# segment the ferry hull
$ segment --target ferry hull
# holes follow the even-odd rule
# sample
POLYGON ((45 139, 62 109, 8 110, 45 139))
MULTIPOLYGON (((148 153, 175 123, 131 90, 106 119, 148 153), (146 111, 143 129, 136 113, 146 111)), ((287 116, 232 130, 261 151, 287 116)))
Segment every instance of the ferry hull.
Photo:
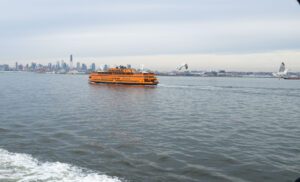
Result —
POLYGON ((130 85, 156 85, 159 83, 126 83, 112 82, 101 82, 89 81, 90 83, 105 84, 115 84, 130 85))

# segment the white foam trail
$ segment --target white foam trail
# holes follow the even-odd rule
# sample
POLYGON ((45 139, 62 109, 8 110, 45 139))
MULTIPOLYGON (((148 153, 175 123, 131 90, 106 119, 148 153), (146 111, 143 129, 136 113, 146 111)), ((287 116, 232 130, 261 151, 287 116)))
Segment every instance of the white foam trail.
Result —
POLYGON ((12 153, 2 149, 0 149, 0 181, 3 182, 7 181, 30 182, 36 181, 43 182, 104 182, 121 182, 121 180, 116 177, 112 177, 102 174, 91 172, 86 172, 81 168, 64 163, 56 162, 40 162, 29 155, 26 154, 12 153))

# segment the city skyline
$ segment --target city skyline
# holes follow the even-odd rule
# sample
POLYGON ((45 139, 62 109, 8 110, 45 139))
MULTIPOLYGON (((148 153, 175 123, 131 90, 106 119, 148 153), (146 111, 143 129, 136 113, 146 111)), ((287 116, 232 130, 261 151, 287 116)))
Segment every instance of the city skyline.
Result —
POLYGON ((192 0, 188 1, 138 1, 132 0, 124 2, 120 1, 111 2, 103 1, 72 1, 68 0, 60 1, 55 0, 49 1, 42 1, 30 0, 25 2, 15 0, 3 2, 0 9, 0 20, 2 27, 0 31, 0 47, 2 51, 0 55, 0 64, 7 64, 12 65, 16 62, 40 62, 44 64, 62 59, 67 60, 67 55, 72 53, 75 57, 74 61, 100 64, 121 64, 144 65, 150 69, 170 71, 183 62, 188 62, 192 69, 219 69, 249 71, 276 71, 280 63, 284 61, 293 71, 300 71, 300 18, 300 7, 296 0, 236 1, 231 0, 223 1, 219 0, 201 1, 192 0))
MULTIPOLYGON (((221 55, 216 54, 214 55, 167 55, 143 56, 134 56, 114 57, 92 58, 94 57, 84 58, 78 58, 72 54, 72 58, 73 66, 76 66, 77 63, 83 63, 89 66, 93 63, 97 64, 97 68, 102 67, 106 64, 110 66, 125 65, 130 64, 135 68, 139 68, 143 66, 147 69, 161 71, 170 71, 175 70, 178 65, 184 62, 188 63, 189 67, 189 70, 204 70, 209 71, 216 70, 214 71, 221 70, 251 72, 276 72, 281 62, 285 62, 289 70, 293 72, 300 72, 300 61, 298 61, 298 57, 300 56, 300 52, 294 52, 282 51, 280 52, 276 52, 277 57, 274 57, 274 53, 267 53, 247 54, 233 55, 229 54, 221 55), (248 65, 243 69, 238 68, 240 60, 245 60, 244 65, 248 65), (160 60, 172 60, 173 64, 170 66, 160 60), (229 64, 228 60, 233 60, 234 64, 229 64), (209 64, 201 64, 209 61, 209 64), (261 64, 265 64, 265 66, 261 68, 261 64), (138 61, 143 60, 142 64, 138 61), (291 59, 287 59, 288 56, 291 59)), ((44 65, 50 64, 56 64, 57 60, 58 62, 64 61, 69 63, 71 55, 55 59, 43 59, 45 60, 37 59, 33 60, 31 59, 25 60, 21 60, 14 62, 4 62, 0 64, 7 64, 11 67, 14 67, 15 63, 17 62, 24 65, 34 62, 44 65)))
MULTIPOLYGON (((45 65, 38 63, 33 62, 25 65, 16 62, 14 67, 10 67, 8 64, 0 65, 0 71, 20 71, 41 73, 64 74, 89 74, 92 72, 99 72, 106 71, 110 68, 132 68, 132 64, 122 65, 110 65, 106 64, 98 66, 94 63, 89 66, 85 63, 76 62, 76 66, 73 66, 73 56, 71 53, 69 62, 62 60, 55 63, 56 64, 49 63, 45 65)), ((245 77, 268 78, 277 77, 275 72, 258 71, 254 72, 250 71, 216 70, 210 69, 212 70, 194 70, 188 69, 189 66, 185 63, 184 64, 186 68, 182 70, 177 67, 176 70, 168 71, 164 71, 152 70, 145 68, 142 66, 139 68, 135 68, 138 72, 142 71, 146 71, 152 73, 154 73, 160 76, 187 76, 208 77, 245 77)), ((300 76, 300 72, 291 71, 291 72, 285 73, 291 77, 295 77, 300 76)))

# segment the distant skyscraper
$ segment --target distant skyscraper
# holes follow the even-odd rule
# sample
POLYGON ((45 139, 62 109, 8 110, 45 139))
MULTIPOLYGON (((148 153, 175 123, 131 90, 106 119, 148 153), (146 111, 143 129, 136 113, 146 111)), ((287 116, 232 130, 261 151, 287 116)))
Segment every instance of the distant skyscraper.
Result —
POLYGON ((65 70, 69 69, 68 68, 67 64, 65 63, 63 63, 62 68, 65 70))
POLYGON ((77 65, 76 68, 78 72, 80 69, 80 62, 77 62, 77 65))
POLYGON ((51 70, 52 66, 52 63, 48 63, 48 70, 51 70))
POLYGON ((18 62, 16 62, 15 67, 16 70, 18 70, 18 62))
POLYGON ((108 69, 108 65, 106 63, 104 66, 104 71, 107 71, 108 69))
POLYGON ((56 64, 56 69, 59 70, 60 68, 60 64, 58 60, 56 64))
POLYGON ((16 70, 20 71, 23 71, 23 65, 21 64, 22 65, 18 65, 18 69, 16 70))
POLYGON ((5 64, 6 65, 0 65, 0 70, 3 71, 9 71, 9 66, 5 64))
POLYGON ((39 70, 43 68, 43 65, 42 64, 38 64, 37 67, 38 71, 39 70))
POLYGON ((4 67, 4 71, 9 71, 9 66, 5 64, 4 67))
POLYGON ((92 72, 95 71, 96 67, 94 62, 93 64, 92 62, 91 69, 92 72))
POLYGON ((61 62, 61 68, 65 70, 66 70, 70 67, 66 64, 68 63, 63 62, 65 61, 63 59, 61 62))
POLYGON ((82 64, 82 69, 81 67, 82 71, 87 71, 87 67, 86 64, 82 64))
POLYGON ((73 67, 73 57, 71 53, 70 58, 70 68, 72 71, 73 67))
POLYGON ((31 68, 33 71, 36 70, 36 63, 32 62, 31 67, 31 68))

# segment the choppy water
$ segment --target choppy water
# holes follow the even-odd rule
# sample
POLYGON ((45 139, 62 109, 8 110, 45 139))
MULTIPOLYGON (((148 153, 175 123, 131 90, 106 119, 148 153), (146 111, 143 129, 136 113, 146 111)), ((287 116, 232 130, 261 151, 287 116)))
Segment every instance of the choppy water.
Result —
POLYGON ((156 87, 88 84, 86 75, 60 75, 25 73, 0 73, 0 182, 18 181, 22 182, 91 181, 191 181, 216 182, 226 181, 243 182, 257 181, 272 182, 291 182, 300 176, 300 81, 288 80, 241 78, 159 77, 160 84, 156 87))

